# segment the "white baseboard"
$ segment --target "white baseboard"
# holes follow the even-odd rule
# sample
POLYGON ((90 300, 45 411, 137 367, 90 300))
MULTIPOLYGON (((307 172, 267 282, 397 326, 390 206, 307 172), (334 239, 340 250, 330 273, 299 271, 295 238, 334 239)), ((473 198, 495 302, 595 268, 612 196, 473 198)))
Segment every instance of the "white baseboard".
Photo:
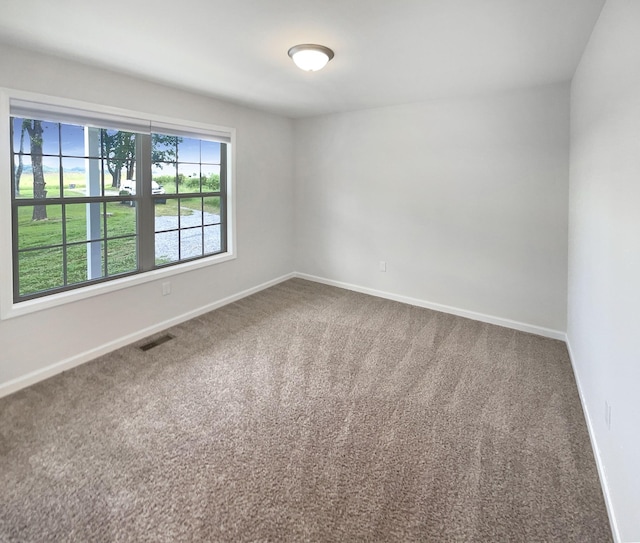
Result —
POLYGON ((293 272, 183 314, 107 343, 7 382, 0 384, 0 398, 77 366, 129 344, 228 304, 295 277, 367 294, 476 320, 556 339, 565 340, 565 333, 558 331, 444 305, 359 286, 303 273, 293 272))
POLYGON ((295 277, 295 274, 291 273, 266 282, 183 314, 107 343, 41 369, 32 372, 7 382, 0 385, 0 398, 43 380, 82 364, 139 340, 236 301, 295 277))
POLYGON ((605 471, 592 423, 592 418, 587 406, 576 365, 574 355, 571 346, 569 337, 567 336, 566 343, 582 407, 585 418, 598 473, 608 515, 612 531, 612 535, 615 543, 621 543, 621 539, 610 494, 605 471))
POLYGON ((566 337, 565 332, 560 331, 484 314, 436 303, 360 286, 324 278, 303 273, 295 272, 295 277, 345 289, 412 305, 467 318, 469 319, 496 325, 555 339, 565 341, 566 337))

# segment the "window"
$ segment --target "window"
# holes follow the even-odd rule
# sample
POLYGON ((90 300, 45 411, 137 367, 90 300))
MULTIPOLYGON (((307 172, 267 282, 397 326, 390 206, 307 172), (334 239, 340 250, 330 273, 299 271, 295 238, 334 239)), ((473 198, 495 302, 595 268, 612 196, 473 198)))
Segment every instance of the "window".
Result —
POLYGON ((13 304, 53 296, 80 288, 196 262, 203 265, 217 261, 214 256, 229 255, 229 166, 231 131, 106 113, 101 108, 96 111, 16 99, 10 99, 10 135, 13 304))

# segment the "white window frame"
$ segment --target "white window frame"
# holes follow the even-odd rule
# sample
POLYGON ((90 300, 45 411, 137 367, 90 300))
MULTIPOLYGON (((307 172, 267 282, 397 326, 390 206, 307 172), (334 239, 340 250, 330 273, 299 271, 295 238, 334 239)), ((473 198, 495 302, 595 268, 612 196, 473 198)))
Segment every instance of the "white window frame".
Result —
POLYGON ((169 277, 236 259, 235 159, 236 130, 233 128, 190 121, 143 112, 123 109, 36 93, 4 88, 0 88, 0 189, 3 193, 0 197, 0 320, 8 319, 146 283, 165 279, 169 277), (47 106, 83 110, 108 117, 138 119, 184 131, 194 137, 224 132, 230 136, 226 198, 227 248, 226 252, 153 270, 79 287, 75 289, 14 303, 13 296, 13 268, 11 184, 12 158, 10 154, 10 100, 20 100, 43 104, 47 106))

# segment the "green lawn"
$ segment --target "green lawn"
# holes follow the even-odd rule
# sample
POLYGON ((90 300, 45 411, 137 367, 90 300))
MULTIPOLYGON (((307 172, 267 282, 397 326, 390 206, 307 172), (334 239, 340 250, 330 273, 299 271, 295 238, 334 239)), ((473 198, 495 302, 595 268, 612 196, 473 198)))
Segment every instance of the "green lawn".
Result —
MULTIPOLYGON (((20 277, 20 294, 24 295, 59 287, 64 285, 63 248, 54 248, 20 253, 19 257, 20 277)), ((108 272, 110 276, 136 270, 136 238, 125 238, 108 241, 108 272)), ((87 248, 83 245, 71 245, 66 248, 67 264, 67 279, 66 284, 70 285, 87 281, 87 248)), ((100 276, 104 276, 104 256, 103 254, 100 276)))
MULTIPOLYGON (((81 196, 85 196, 86 182, 85 174, 80 172, 65 173, 65 180, 63 186, 63 193, 65 197, 81 196)), ((45 189, 49 198, 60 197, 59 174, 49 172, 45 174, 45 189)), ((27 173, 23 173, 21 178, 19 198, 33 198, 33 176, 27 173)))
MULTIPOLYGON (((177 199, 167 198, 164 205, 157 205, 155 213, 158 216, 168 215, 175 216, 178 214, 178 201, 180 201, 180 215, 183 216, 192 214, 194 210, 199 210, 201 206, 201 198, 185 198, 177 199)), ((204 199, 204 211, 209 213, 218 214, 220 213, 220 197, 208 197, 204 199)))
MULTIPOLYGON (((116 203, 107 203, 106 208, 106 238, 128 236, 123 238, 106 240, 108 275, 115 275, 136 269, 135 209, 116 203)), ((64 249, 59 247, 19 252, 20 286, 20 294, 27 294, 64 285, 64 249)), ((87 281, 86 204, 66 205, 66 231, 67 285, 87 281)), ((47 206, 47 220, 39 221, 32 221, 32 206, 19 208, 18 229, 18 242, 19 250, 61 244, 63 240, 63 227, 62 206, 47 206)), ((105 238, 105 214, 101 213, 100 237, 105 238)), ((104 241, 99 242, 101 247, 102 257, 101 275, 105 274, 104 241)))
MULTIPOLYGON (((63 244, 63 205, 47 205, 47 220, 32 221, 33 206, 19 206, 18 233, 20 294, 24 295, 62 286, 87 281, 87 209, 84 203, 73 204, 73 196, 85 196, 85 178, 83 173, 73 172, 65 175, 63 195, 70 200, 64 205, 65 217, 64 224, 67 246, 37 249, 42 247, 63 244), (66 256, 67 276, 65 282, 64 271, 64 260, 66 256)), ((133 271, 137 268, 136 245, 136 208, 115 202, 95 205, 100 206, 100 230, 102 261, 101 277, 106 273, 110 276, 133 271), (107 249, 106 264, 108 268, 105 273, 104 243, 107 249)), ((178 212, 178 199, 167 198, 166 203, 155 205, 155 216, 176 216, 178 212)), ((180 215, 192 215, 193 210, 200 209, 202 200, 198 198, 184 198, 180 200, 180 215)), ((47 173, 46 178, 47 198, 60 197, 58 174, 47 173)), ((218 197, 208 197, 204 199, 204 212, 220 214, 220 202, 218 197)), ((20 198, 33 198, 32 180, 23 175, 20 198)))
MULTIPOLYGON (((64 174, 63 193, 64 198, 82 197, 86 195, 86 178, 83 172, 70 172, 64 174)), ((47 192, 47 198, 60 198, 59 174, 48 172, 45 176, 45 188, 47 192)), ((28 174, 23 174, 21 183, 20 198, 33 199, 33 178, 28 174)), ((156 209, 156 215, 178 215, 178 199, 167 198, 166 207, 156 209)), ((181 200, 182 204, 181 215, 188 215, 192 213, 191 209, 200 209, 199 198, 185 198, 181 200)), ((220 212, 219 197, 206 197, 204 203, 204 211, 216 214, 220 212)), ((153 178, 165 187, 166 195, 176 194, 176 185, 168 181, 166 176, 153 178)), ((112 187, 108 182, 105 189, 108 195, 118 195, 118 190, 112 187)), ((198 190, 185 185, 180 187, 180 194, 188 190, 198 190)), ((214 188, 219 189, 219 182, 214 188)))

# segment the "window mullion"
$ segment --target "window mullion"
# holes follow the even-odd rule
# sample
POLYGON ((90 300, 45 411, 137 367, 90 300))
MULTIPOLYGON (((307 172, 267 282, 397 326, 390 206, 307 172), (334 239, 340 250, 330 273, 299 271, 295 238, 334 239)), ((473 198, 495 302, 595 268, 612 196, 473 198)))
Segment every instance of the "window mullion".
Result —
POLYGON ((154 238, 155 234, 154 221, 154 202, 152 196, 151 181, 152 175, 151 150, 151 136, 145 134, 137 136, 136 149, 136 180, 137 189, 136 198, 138 229, 138 259, 140 270, 145 271, 153 269, 155 262, 155 247, 154 238))

